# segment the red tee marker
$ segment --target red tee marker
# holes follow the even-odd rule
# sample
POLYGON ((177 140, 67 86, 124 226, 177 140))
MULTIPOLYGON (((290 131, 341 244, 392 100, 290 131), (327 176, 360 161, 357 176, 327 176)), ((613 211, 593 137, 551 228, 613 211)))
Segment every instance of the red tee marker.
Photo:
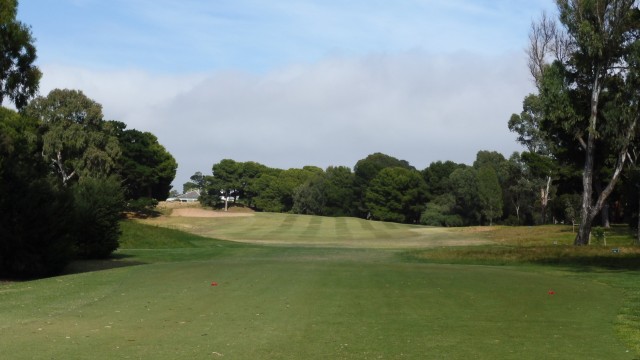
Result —
POLYGON ((549 290, 548 293, 549 295, 553 295, 556 293, 552 290, 549 290))
POLYGON ((218 286, 218 283, 217 282, 213 282, 212 281, 211 286, 218 286))

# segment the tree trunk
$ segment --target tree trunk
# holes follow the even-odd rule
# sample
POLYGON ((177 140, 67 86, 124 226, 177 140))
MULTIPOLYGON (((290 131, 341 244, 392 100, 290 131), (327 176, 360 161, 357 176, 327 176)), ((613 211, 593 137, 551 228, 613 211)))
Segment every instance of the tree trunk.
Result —
MULTIPOLYGON (((605 202, 600 213, 601 223, 603 227, 609 229, 610 227, 610 220, 609 203, 605 202)), ((599 197, 602 193, 602 185, 601 180, 596 178, 594 181, 594 188, 599 197)))
POLYGON ((585 151, 585 163, 583 173, 583 187, 581 211, 581 217, 580 226, 574 243, 577 246, 589 245, 591 227, 592 227, 591 209, 593 186, 593 177, 594 157, 595 139, 596 125, 598 113, 598 105, 600 92, 599 75, 599 71, 596 71, 591 98, 591 105, 587 138, 587 144, 582 144, 585 151))
POLYGON ((637 245, 640 245, 640 197, 639 195, 639 200, 638 217, 638 222, 637 237, 637 241, 636 239, 637 245))
POLYGON ((603 227, 609 229, 610 227, 610 215, 609 208, 610 210, 609 204, 610 203, 606 202, 603 207, 600 213, 601 213, 601 217, 602 225, 603 227))
POLYGON ((549 194, 551 182, 551 176, 547 176, 547 179, 546 186, 540 189, 541 211, 541 218, 542 224, 546 224, 546 212, 548 204, 549 198, 549 194))

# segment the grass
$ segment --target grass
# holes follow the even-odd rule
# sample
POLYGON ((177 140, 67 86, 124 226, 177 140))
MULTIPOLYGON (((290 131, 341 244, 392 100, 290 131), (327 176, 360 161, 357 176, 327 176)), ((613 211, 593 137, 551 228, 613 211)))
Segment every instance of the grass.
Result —
POLYGON ((206 237, 255 244, 315 247, 323 247, 393 249, 422 248, 429 246, 454 246, 464 244, 485 244, 491 242, 474 233, 456 230, 370 221, 354 218, 341 218, 286 214, 256 213, 255 216, 243 217, 203 218, 163 217, 144 220, 145 224, 179 230, 206 237))
MULTIPOLYGON (((434 263, 480 264, 489 265, 507 265, 532 264, 557 265, 571 267, 596 267, 626 270, 640 270, 640 248, 632 244, 634 240, 625 227, 617 226, 608 231, 608 246, 596 245, 581 247, 576 247, 572 245, 575 235, 569 226, 539 226, 537 227, 501 227, 487 228, 479 234, 492 242, 492 245, 455 247, 445 247, 422 249, 405 253, 408 259, 423 260, 434 263)), ((474 232, 474 228, 466 228, 466 232, 474 232)))
MULTIPOLYGON (((540 229, 539 235, 510 241, 510 228, 433 229, 354 220, 259 214, 250 223, 240 219, 186 219, 167 221, 123 222, 122 247, 113 260, 100 263, 104 271, 83 272, 35 281, 0 284, 0 348, 15 359, 151 358, 156 359, 190 358, 195 359, 381 359, 638 359, 637 302, 640 297, 637 275, 632 271, 612 271, 599 267, 531 265, 536 262, 516 260, 505 266, 457 264, 475 250, 509 247, 546 247, 545 230, 551 239, 564 234, 561 228, 540 229), (221 235, 222 241, 196 234, 221 235), (442 254, 436 262, 429 257, 434 254, 442 254), (179 228, 189 229, 197 234, 181 232, 179 228), (477 248, 468 244, 485 243, 477 248), (336 232, 345 234, 335 239, 336 232)), ((75 264, 77 271, 97 269, 94 263, 75 264)), ((483 262, 479 256, 467 262, 483 262)))

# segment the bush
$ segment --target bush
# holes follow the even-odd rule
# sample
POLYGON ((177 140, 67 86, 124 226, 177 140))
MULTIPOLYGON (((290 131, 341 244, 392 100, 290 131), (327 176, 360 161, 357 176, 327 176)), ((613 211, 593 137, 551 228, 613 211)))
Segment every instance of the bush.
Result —
POLYGON ((120 228, 119 222, 124 206, 123 192, 118 178, 110 178, 84 178, 73 188, 75 219, 75 228, 74 235, 78 256, 82 258, 106 258, 119 247, 120 228))
POLYGON ((126 210, 131 212, 140 213, 148 213, 152 212, 156 208, 158 204, 158 200, 152 198, 148 198, 144 197, 145 198, 141 198, 127 201, 126 210))
POLYGON ((37 121, 24 118, 14 111, 0 107, 0 276, 28 278, 51 275, 61 271, 73 258, 73 240, 70 236, 72 225, 72 201, 70 193, 56 185, 48 176, 50 172, 49 164, 44 161, 38 146, 37 121))
POLYGON ((70 194, 62 189, 57 188, 45 179, 39 179, 25 185, 7 184, 11 191, 2 193, 0 204, 0 210, 3 214, 0 218, 0 274, 13 277, 30 278, 58 274, 73 259, 74 253, 73 239, 70 235, 72 207, 70 194))

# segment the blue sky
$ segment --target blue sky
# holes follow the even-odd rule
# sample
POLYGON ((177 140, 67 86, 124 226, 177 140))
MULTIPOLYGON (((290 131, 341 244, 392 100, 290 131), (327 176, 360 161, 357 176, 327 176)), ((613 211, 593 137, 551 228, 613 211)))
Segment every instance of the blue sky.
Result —
POLYGON ((377 150, 407 160, 420 169, 439 159, 470 163, 478 150, 497 150, 506 155, 519 148, 505 126, 511 114, 520 111, 522 98, 533 89, 525 64, 525 49, 530 23, 545 10, 553 14, 553 0, 454 0, 346 1, 240 0, 216 1, 194 0, 21 0, 17 17, 32 27, 38 51, 38 63, 45 74, 40 88, 43 95, 53 88, 77 88, 103 105, 106 117, 126 122, 130 127, 153 132, 179 162, 177 189, 196 171, 209 173, 212 164, 222 159, 252 160, 276 167, 354 165, 356 161, 377 150))

